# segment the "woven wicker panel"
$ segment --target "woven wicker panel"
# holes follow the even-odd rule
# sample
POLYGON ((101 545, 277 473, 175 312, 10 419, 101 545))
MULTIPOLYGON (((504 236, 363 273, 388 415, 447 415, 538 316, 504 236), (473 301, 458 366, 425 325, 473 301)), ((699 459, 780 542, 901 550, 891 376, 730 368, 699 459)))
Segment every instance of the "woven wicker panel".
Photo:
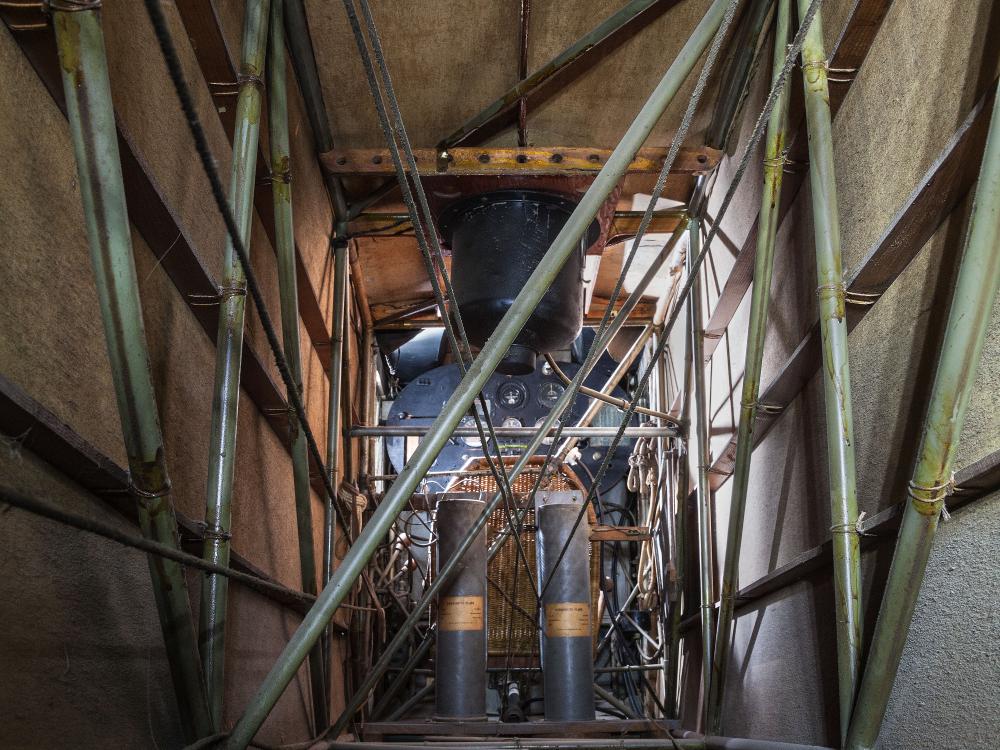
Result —
MULTIPOLYGON (((489 656, 529 657, 538 653, 537 605, 534 584, 538 582, 535 543, 536 531, 534 510, 529 508, 523 522, 521 537, 522 557, 515 539, 510 536, 488 566, 487 624, 489 656)), ((493 494, 497 489, 495 478, 487 473, 459 479, 449 487, 449 492, 477 492, 493 494)), ((514 480, 513 491, 518 508, 523 508, 538 477, 538 469, 529 466, 514 480)), ((549 491, 583 491, 583 486, 567 466, 551 477, 544 488, 549 491)), ((599 625, 597 611, 599 578, 598 559, 591 544, 590 553, 590 569, 593 631, 596 640, 599 625)), ((507 509, 502 505, 491 515, 487 528, 488 544, 492 543, 509 524, 507 509)), ((592 526, 597 522, 593 508, 588 506, 588 520, 592 526)), ((485 468, 485 461, 463 467, 474 470, 485 468)))

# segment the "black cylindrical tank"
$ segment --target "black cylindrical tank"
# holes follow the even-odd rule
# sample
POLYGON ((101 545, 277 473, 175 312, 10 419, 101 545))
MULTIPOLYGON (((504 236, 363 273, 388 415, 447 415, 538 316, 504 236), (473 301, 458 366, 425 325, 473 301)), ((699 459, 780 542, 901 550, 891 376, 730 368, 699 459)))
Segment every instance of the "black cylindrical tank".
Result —
MULTIPOLYGON (((576 206, 574 202, 558 194, 529 190, 499 190, 464 199, 448 206, 439 217, 439 227, 443 240, 452 250, 452 279, 461 315, 471 344, 482 346, 516 298, 576 206)), ((539 303, 498 368, 499 372, 510 375, 522 375, 533 372, 537 355, 568 347, 580 332, 583 319, 583 274, 585 250, 600 237, 600 225, 594 221, 539 303)))
MULTIPOLYGON (((474 720, 486 718, 486 677, 487 655, 486 612, 486 574, 487 556, 486 529, 485 525, 471 547, 466 552, 458 569, 441 591, 438 599, 435 668, 435 720, 474 720)), ((435 524, 437 543, 435 568, 439 569, 452 558, 467 532, 474 524, 485 508, 485 501, 475 494, 463 494, 438 495, 435 524)))
POLYGON ((593 684, 594 676, 589 553, 589 526, 586 515, 573 533, 573 528, 581 512, 581 505, 573 503, 542 504, 536 509, 537 526, 538 584, 542 592, 542 626, 541 649, 544 692, 544 714, 547 721, 593 720, 595 716, 593 684))

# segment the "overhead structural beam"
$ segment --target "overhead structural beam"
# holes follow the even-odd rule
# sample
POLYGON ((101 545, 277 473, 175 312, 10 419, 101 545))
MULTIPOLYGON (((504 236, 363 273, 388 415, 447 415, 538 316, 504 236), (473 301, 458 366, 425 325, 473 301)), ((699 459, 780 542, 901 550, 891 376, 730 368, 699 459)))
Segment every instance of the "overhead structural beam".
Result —
MULTIPOLYGON (((414 159, 423 177, 436 174, 459 175, 558 175, 597 174, 613 153, 608 148, 556 147, 455 148, 450 150, 447 160, 440 161, 433 149, 414 149, 414 159)), ((389 149, 339 149, 320 154, 321 163, 329 173, 340 176, 396 176, 389 149)), ((695 175, 708 173, 716 167, 723 154, 720 150, 704 147, 681 147, 671 168, 671 174, 695 175)), ((625 174, 660 173, 668 148, 650 147, 640 149, 628 165, 625 174)))
MULTIPOLYGON (((750 314, 740 407, 734 487, 731 497, 725 557, 720 594, 720 605, 712 670, 713 674, 709 703, 709 732, 722 732, 722 706, 731 646, 736 593, 739 586, 739 565, 752 450, 751 439, 756 415, 769 309, 774 253, 778 222, 777 210, 780 199, 785 160, 784 154, 788 113, 788 87, 787 82, 773 110, 768 124, 763 171, 760 217, 750 314)), ((772 70, 775 77, 785 65, 787 40, 791 25, 791 0, 778 0, 772 70)), ((700 370, 704 367, 703 358, 696 361, 700 370)))
POLYGON ((875 746, 903 652, 942 510, 953 489, 953 464, 1000 283, 1000 133, 1000 115, 995 108, 987 141, 968 233, 929 402, 915 468, 911 478, 896 549, 892 561, 847 743, 846 750, 869 750, 875 746))
MULTIPOLYGON (((858 266, 847 276, 847 323, 849 332, 870 312, 877 301, 916 256, 975 183, 995 100, 996 80, 989 92, 980 99, 896 213, 884 232, 871 246, 858 266)), ((821 362, 820 332, 817 323, 797 346, 779 373, 764 390, 758 401, 768 407, 757 412, 753 434, 753 446, 758 446, 788 407, 819 370, 821 362)), ((713 487, 717 489, 733 474, 737 439, 735 435, 714 463, 710 472, 713 487)))
POLYGON ((652 7, 664 1, 672 7, 679 0, 630 0, 626 5, 528 76, 519 81, 501 96, 465 122, 457 129, 438 143, 436 149, 437 153, 448 152, 471 135, 510 109, 557 74, 578 60, 652 7))
POLYGON ((492 374, 541 298, 547 290, 608 196, 619 182, 637 152, 703 53, 722 21, 729 0, 715 0, 626 133, 622 140, 580 201, 527 282, 434 422, 432 432, 423 439, 342 562, 336 573, 296 632, 237 723, 225 747, 243 749, 250 743, 340 604, 345 598, 401 510, 492 374))
MULTIPOLYGON (((180 548, 156 400, 153 386, 128 219, 99 5, 65 12, 54 5, 52 12, 71 135, 74 147, 89 248, 129 468, 129 493, 135 499, 142 536, 172 549, 180 548)), ((147 560, 183 730, 189 741, 213 733, 213 724, 198 656, 198 645, 183 568, 176 561, 149 554, 147 560)))

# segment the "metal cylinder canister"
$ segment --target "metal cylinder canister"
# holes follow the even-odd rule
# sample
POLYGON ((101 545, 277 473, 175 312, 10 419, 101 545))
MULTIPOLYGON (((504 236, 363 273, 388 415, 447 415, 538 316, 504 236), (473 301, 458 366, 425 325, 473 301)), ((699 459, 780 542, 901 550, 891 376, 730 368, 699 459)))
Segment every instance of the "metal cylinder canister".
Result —
MULTIPOLYGON (((487 555, 486 530, 485 526, 465 554, 459 567, 441 591, 438 598, 435 670, 435 720, 480 720, 486 717, 487 647, 486 618, 486 571, 487 555)), ((485 508, 485 501, 477 494, 438 495, 435 528, 437 539, 434 569, 439 570, 451 559, 467 532, 474 524, 485 508)))
POLYGON ((581 512, 581 505, 577 503, 541 504, 536 510, 539 571, 538 582, 542 591, 542 624, 541 647, 544 693, 545 719, 554 721, 591 720, 595 719, 593 646, 591 606, 589 547, 589 523, 585 514, 574 534, 572 529, 581 512), (567 550, 556 565, 564 546, 567 550))

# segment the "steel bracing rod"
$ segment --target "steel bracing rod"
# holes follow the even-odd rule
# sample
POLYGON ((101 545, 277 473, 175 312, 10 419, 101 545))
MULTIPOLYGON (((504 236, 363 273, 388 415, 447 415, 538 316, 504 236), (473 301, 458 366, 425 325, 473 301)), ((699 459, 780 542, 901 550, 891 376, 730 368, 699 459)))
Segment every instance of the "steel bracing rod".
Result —
POLYGON ((294 382, 258 280, 252 268, 247 248, 226 197, 204 129, 196 112, 193 96, 184 76, 180 60, 159 0, 144 0, 160 48, 182 109, 188 124, 203 171, 208 180, 216 207, 224 221, 229 239, 246 279, 246 287, 258 312, 260 322, 280 376, 288 393, 290 410, 294 412, 306 438, 310 456, 318 468, 320 477, 329 496, 336 497, 313 433, 309 425, 302 399, 294 388, 294 382))
MULTIPOLYGON (((342 224, 338 224, 334 239, 334 272, 332 298, 333 307, 330 358, 330 381, 328 397, 326 470, 328 485, 337 488, 337 477, 339 469, 342 438, 341 419, 341 400, 344 344, 347 304, 347 290, 348 242, 345 236, 346 230, 342 224)), ((327 494, 324 504, 324 528, 321 576, 322 586, 326 586, 332 574, 336 530, 335 497, 327 494)), ((326 682, 327 694, 331 692, 330 670, 331 634, 328 626, 323 639, 323 662, 328 678, 326 682)))
MULTIPOLYGON (((227 743, 228 748, 246 748, 298 669, 306 655, 339 605, 345 598, 394 520, 462 419, 573 250, 611 191, 624 175, 630 162, 697 61, 721 22, 726 6, 725 0, 716 0, 652 94, 576 207, 527 282, 434 422, 434 430, 423 439, 331 580, 297 630, 234 729, 227 743)), ((472 541, 468 536, 455 552, 458 560, 472 541)), ((541 429, 532 442, 539 441, 544 433, 541 429)), ((434 584, 446 579, 440 573, 434 584)), ((521 457, 526 465, 530 455, 521 457)))
MULTIPOLYGON (((281 322, 285 356, 298 393, 303 394, 302 381, 291 178, 290 140, 287 106, 287 75, 284 48, 283 0, 270 0, 270 52, 267 65, 269 138, 275 231, 275 248, 277 256, 281 322)), ((308 450, 304 434, 295 416, 289 414, 289 436, 291 441, 300 574, 304 592, 313 595, 317 592, 312 513, 312 496, 308 450)), ((311 651, 309 672, 315 732, 322 731, 329 723, 326 678, 325 642, 311 651)), ((213 685, 220 693, 217 707, 221 709, 221 683, 213 685)))
POLYGON ((847 750, 868 750, 875 746, 901 658, 939 520, 946 499, 953 489, 952 468, 1000 282, 1000 107, 993 111, 965 246, 920 443, 903 517, 846 745, 847 750))
POLYGON ((458 129, 438 143, 437 149, 440 153, 455 146, 511 108, 571 63, 618 31, 660 0, 631 0, 624 7, 604 20, 600 24, 531 74, 519 81, 500 97, 464 123, 458 129))
MULTIPOLYGON (((645 211, 630 253, 625 263, 605 313, 605 321, 595 337, 591 350, 599 352, 607 348, 662 266, 671 256, 675 247, 684 234, 689 220, 684 216, 671 236, 624 303, 620 311, 615 315, 614 322, 609 330, 603 332, 603 327, 618 296, 630 266, 648 226, 652 210, 662 190, 658 184, 645 211)), ((653 333, 655 326, 647 326, 639 338, 606 381, 600 392, 609 396, 639 355, 645 343, 653 333)), ((592 422, 602 407, 602 401, 594 399, 572 429, 585 428, 592 422)), ((564 431, 569 438, 561 444, 556 454, 563 461, 579 441, 564 431)))
POLYGON ((228 577, 264 594, 278 594, 284 601, 294 601, 307 608, 315 601, 315 597, 278 584, 255 575, 205 561, 201 558, 183 551, 176 547, 122 531, 119 527, 84 516, 68 512, 54 505, 10 488, 0 486, 0 502, 87 532, 184 566, 228 577))
MULTIPOLYGON (((228 565, 230 550, 231 510, 234 478, 246 296, 246 280, 241 264, 234 254, 232 242, 227 242, 223 264, 223 276, 219 291, 219 310, 206 496, 204 558, 216 564, 228 565)), ((248 245, 253 215, 253 204, 263 93, 263 82, 270 0, 248 0, 245 9, 238 96, 231 166, 229 198, 242 242, 248 245)), ((225 635, 228 600, 228 579, 210 574, 204 577, 201 592, 199 635, 202 662, 215 729, 221 728, 224 684, 225 635)), ((303 576, 303 589, 310 594, 316 593, 315 579, 309 580, 303 576)), ((290 389, 297 387, 294 375, 290 389)))
MULTIPOLYGON (((587 387, 581 387, 579 391, 582 395, 587 396, 602 403, 611 405, 620 410, 626 409, 629 404, 629 400, 616 397, 608 393, 587 387)), ((676 421, 669 413, 652 408, 640 406, 636 407, 636 413, 660 419, 675 425, 676 421)), ((571 379, 563 372, 558 363, 550 353, 545 353, 544 357, 552 372, 565 384, 571 383, 571 379)), ((645 327, 639 337, 644 345, 654 330, 651 325, 645 327)), ((639 351, 643 350, 641 345, 639 351)), ((588 425, 577 425, 585 427, 588 425)))
MULTIPOLYGON (((382 437, 423 436, 429 434, 434 425, 388 425, 390 426, 367 427, 356 426, 350 430, 351 437, 382 437)), ((617 427, 590 427, 570 426, 563 428, 561 434, 576 437, 609 437, 617 434, 617 427)), ((625 433, 626 437, 675 437, 678 433, 677 427, 627 427, 625 433)), ((537 429, 532 427, 516 428, 501 428, 495 428, 496 437, 524 437, 536 435, 537 429)), ((472 437, 480 435, 474 428, 456 428, 450 435, 458 437, 472 437)), ((548 432, 547 436, 555 435, 554 429, 548 432)))
POLYGON ((713 628, 712 609, 714 582, 713 578, 712 515, 712 496, 708 478, 709 458, 709 436, 703 350, 703 318, 701 281, 699 273, 694 269, 692 259, 697 256, 700 237, 700 220, 692 220, 690 231, 690 247, 688 273, 692 283, 691 292, 688 302, 691 310, 689 335, 691 339, 694 367, 692 381, 695 425, 696 429, 695 448, 698 524, 697 554, 699 569, 699 581, 702 651, 702 709, 703 725, 706 721, 711 684, 713 628))
MULTIPOLYGON (((822 30, 821 14, 817 13, 810 25, 801 51, 810 162, 810 178, 818 283, 817 293, 822 346, 833 549, 837 642, 838 680, 841 738, 845 739, 860 667, 861 632, 860 565, 854 436, 841 247, 826 56, 822 30)), ((799 13, 805 15, 808 0, 798 0, 799 13)))
MULTIPOLYGON (((440 571, 390 643, 386 647, 366 679, 360 686, 331 731, 334 736, 344 727, 357 709, 367 698, 369 692, 387 668, 394 653, 406 643, 408 636, 408 631, 415 627, 421 616, 430 605, 439 589, 446 583, 452 571, 457 567, 458 561, 500 504, 504 494, 498 492, 494 496, 449 563, 440 571)), ((575 399, 579 387, 598 360, 602 349, 592 346, 590 352, 569 386, 565 390, 537 430, 509 474, 512 483, 529 464, 531 458, 537 454, 544 440, 558 420, 575 399)), ((510 526, 501 530, 490 546, 488 559, 492 560, 504 545, 510 533, 510 526)), ((608 342, 626 321, 623 317, 617 317, 610 321, 606 336, 600 337, 608 342)), ((546 459, 551 458, 553 449, 557 441, 555 437, 546 459)), ((524 512, 518 515, 518 523, 523 520, 524 512)), ((539 470, 539 482, 543 473, 539 470)), ((557 427, 556 436, 560 433, 557 427)))
MULTIPOLYGON (((725 558, 720 595, 720 605, 712 667, 711 689, 708 694, 708 731, 720 732, 726 673, 730 656, 736 596, 739 586, 739 566, 752 446, 753 427, 756 415, 767 323, 781 187, 785 158, 785 144, 788 116, 788 93, 785 85, 768 123, 764 161, 759 230, 758 234, 742 390, 733 491, 731 496, 725 558)), ((775 73, 781 70, 786 60, 786 47, 791 21, 791 0, 779 0, 776 14, 773 66, 775 73)), ((705 414, 698 413, 699 421, 705 414)))
MULTIPOLYGON (((334 145, 305 10, 303 0, 284 0, 284 17, 288 50, 290 55, 318 152, 323 153, 333 149, 334 145)), ((324 170, 335 217, 338 221, 346 221, 349 213, 345 192, 339 176, 329 174, 324 170)))
MULTIPOLYGON (((440 243, 432 222, 432 216, 419 174, 382 50, 379 36, 367 0, 359 0, 375 60, 369 51, 354 6, 354 0, 344 0, 344 5, 364 68, 383 134, 389 147, 400 189, 412 224, 454 359, 463 377, 472 357, 469 343, 449 274, 443 260, 440 243), (415 176, 411 190, 406 168, 415 176), (400 144, 407 162, 405 169, 400 156, 400 144), (445 292, 454 317, 450 315, 445 299, 445 292), (382 86, 376 79, 376 62, 382 86), (444 292, 438 277, 439 272, 444 284, 444 292), (393 112, 390 122, 388 108, 393 112)), ((490 469, 494 471, 498 486, 510 493, 509 481, 484 396, 479 393, 482 417, 479 410, 474 410, 472 415, 481 441, 488 446, 486 431, 497 451, 496 463, 488 450, 484 452, 490 469), (483 421, 487 424, 484 432, 483 421)))
MULTIPOLYGON (((51 8, 91 258, 129 468, 131 493, 135 499, 143 537, 179 551, 179 542, 155 394, 152 381, 127 211, 99 6, 94 4, 68 12, 57 5, 51 8)), ((198 655, 197 641, 184 573, 178 562, 150 556, 148 560, 154 594, 185 737, 192 739, 214 732, 198 655)))
POLYGON ((372 716, 376 717, 382 715, 392 699, 406 683, 413 672, 426 656, 435 641, 436 625, 432 624, 410 657, 400 670, 396 677, 381 696, 372 711, 372 716))

